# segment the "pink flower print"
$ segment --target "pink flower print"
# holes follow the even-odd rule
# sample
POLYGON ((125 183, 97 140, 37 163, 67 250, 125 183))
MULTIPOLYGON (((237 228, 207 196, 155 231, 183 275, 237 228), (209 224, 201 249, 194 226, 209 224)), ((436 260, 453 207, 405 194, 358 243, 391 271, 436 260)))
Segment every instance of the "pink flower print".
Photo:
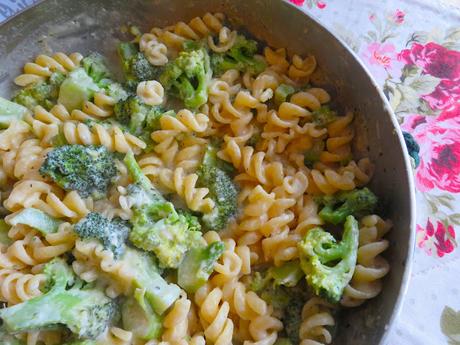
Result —
POLYGON ((435 90, 431 93, 427 95, 422 96, 422 100, 423 99, 428 102, 430 107, 435 110, 441 110, 449 108, 453 106, 460 101, 460 80, 455 81, 444 79, 437 86, 435 90))
POLYGON ((373 13, 368 16, 370 17, 368 17, 371 22, 374 22, 376 19, 377 18, 375 14, 373 13))
POLYGON ((399 78, 401 74, 401 70, 403 65, 397 58, 396 51, 394 45, 390 43, 383 43, 373 42, 368 45, 361 54, 361 55, 373 76, 382 85, 389 74, 394 78, 399 78))
POLYGON ((326 7, 326 3, 322 2, 324 1, 319 0, 316 2, 316 6, 320 9, 324 9, 326 7))
POLYGON ((417 234, 416 237, 417 247, 424 249, 427 254, 432 255, 434 251, 438 257, 442 257, 446 254, 452 253, 456 246, 455 237, 455 232, 453 227, 451 226, 446 227, 442 222, 438 221, 436 223, 436 229, 429 218, 425 228, 417 224, 416 230, 417 234))
POLYGON ((290 2, 298 6, 300 6, 304 4, 305 0, 289 0, 290 2))
POLYGON ((457 104, 445 110, 437 117, 426 117, 419 115, 407 116, 402 126, 404 130, 412 134, 414 138, 420 146, 420 164, 417 169, 415 175, 415 180, 417 188, 422 192, 426 192, 436 188, 453 193, 460 193, 460 103, 457 104))
POLYGON ((397 24, 399 25, 403 23, 404 22, 405 14, 402 10, 398 9, 397 9, 393 15, 392 17, 392 21, 397 24))

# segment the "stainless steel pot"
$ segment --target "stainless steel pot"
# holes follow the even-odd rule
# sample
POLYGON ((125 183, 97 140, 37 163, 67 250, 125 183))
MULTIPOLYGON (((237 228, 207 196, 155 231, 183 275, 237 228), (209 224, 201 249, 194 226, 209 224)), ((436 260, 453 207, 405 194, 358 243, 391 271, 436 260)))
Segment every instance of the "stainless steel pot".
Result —
POLYGON ((39 53, 52 51, 81 52, 99 51, 108 55, 116 62, 115 41, 122 37, 120 27, 124 24, 132 23, 147 31, 152 25, 164 25, 191 18, 209 11, 223 11, 237 24, 244 25, 252 34, 276 47, 287 47, 290 53, 314 54, 323 72, 317 80, 332 92, 340 107, 354 110, 358 114, 359 150, 368 148, 369 154, 377 166, 371 186, 382 201, 384 215, 393 220, 394 228, 388 235, 391 245, 385 255, 391 264, 391 272, 384 280, 384 288, 381 294, 361 307, 343 312, 340 317, 334 344, 355 345, 383 344, 392 324, 396 318, 406 291, 410 270, 414 240, 415 201, 410 166, 401 133, 387 101, 356 56, 333 34, 315 20, 288 3, 280 0, 66 0, 47 0, 22 13, 0 26, 0 95, 9 95, 13 87, 12 80, 19 72, 24 63, 39 53))

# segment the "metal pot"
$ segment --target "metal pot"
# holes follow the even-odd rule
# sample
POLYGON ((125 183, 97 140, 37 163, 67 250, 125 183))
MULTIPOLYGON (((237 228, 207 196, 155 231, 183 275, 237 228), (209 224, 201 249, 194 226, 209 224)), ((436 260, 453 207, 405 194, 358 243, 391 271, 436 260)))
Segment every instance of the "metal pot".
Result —
POLYGON ((236 25, 242 25, 256 37, 276 47, 285 47, 292 53, 315 55, 321 70, 315 78, 316 82, 327 88, 343 109, 351 109, 358 115, 358 151, 366 151, 377 166, 371 186, 382 202, 383 215, 392 219, 395 228, 386 236, 392 242, 389 250, 384 254, 391 264, 391 271, 384 281, 384 288, 381 294, 361 307, 345 311, 340 314, 334 344, 355 345, 383 344, 400 308, 408 283, 414 243, 415 200, 410 165, 400 130, 388 102, 357 57, 342 41, 315 20, 287 2, 280 0, 128 0, 47 0, 20 14, 0 26, 0 94, 8 96, 13 90, 12 79, 19 74, 24 63, 32 59, 38 54, 58 51, 87 53, 91 51, 98 51, 107 55, 116 63, 116 40, 122 38, 120 27, 124 24, 132 23, 147 31, 154 25, 165 25, 188 19, 206 12, 225 12, 236 25))

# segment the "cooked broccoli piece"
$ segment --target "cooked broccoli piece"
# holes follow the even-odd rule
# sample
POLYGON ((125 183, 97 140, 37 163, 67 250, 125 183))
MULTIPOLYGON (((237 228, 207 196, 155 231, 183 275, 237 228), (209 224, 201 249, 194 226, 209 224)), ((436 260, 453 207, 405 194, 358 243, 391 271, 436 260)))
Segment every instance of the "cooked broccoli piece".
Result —
POLYGON ((285 84, 281 84, 275 89, 274 96, 274 101, 276 106, 280 106, 283 102, 287 102, 288 101, 290 96, 296 91, 294 87, 290 85, 285 84))
MULTIPOLYGON (((142 308, 148 304, 155 313, 162 315, 174 302, 180 296, 180 288, 176 285, 165 281, 160 274, 156 260, 150 253, 128 247, 122 260, 129 262, 131 271, 133 275, 134 291, 134 296, 142 308)), ((153 319, 156 315, 150 315, 153 319)))
POLYGON ((69 73, 60 86, 59 91, 58 103, 64 105, 68 111, 82 108, 84 102, 92 99, 94 93, 100 91, 100 87, 96 83, 86 72, 83 68, 77 68, 69 73))
POLYGON ((367 188, 360 189, 356 189, 351 191, 345 191, 334 195, 324 196, 317 199, 318 202, 325 205, 319 213, 320 218, 324 221, 335 225, 343 223, 349 215, 352 215, 359 218, 360 217, 373 212, 378 202, 377 196, 367 188))
POLYGON ((66 190, 77 190, 82 197, 87 197, 91 195, 96 195, 105 194, 112 180, 117 173, 113 154, 111 153, 103 146, 64 145, 54 149, 47 154, 46 158, 39 171, 41 175, 52 178, 58 185, 66 190))
POLYGON ((274 344, 275 345, 295 345, 295 343, 291 342, 292 341, 287 338, 281 337, 279 337, 274 344))
POLYGON ((27 225, 39 231, 44 234, 54 233, 58 231, 58 227, 62 222, 50 216, 46 213, 38 209, 32 208, 25 208, 14 214, 9 216, 8 222, 13 226, 20 224, 27 225))
POLYGON ((190 212, 186 210, 181 209, 177 209, 177 213, 182 216, 183 216, 185 220, 187 223, 188 229, 191 231, 201 231, 201 225, 198 219, 199 218, 195 216, 190 212))
POLYGON ((312 116, 312 121, 317 125, 321 127, 324 127, 331 123, 336 119, 337 115, 336 111, 331 110, 329 106, 325 105, 323 105, 317 110, 313 111, 312 116))
POLYGON ((132 332, 135 337, 145 340, 149 340, 157 338, 161 335, 162 325, 162 320, 160 316, 154 312, 150 305, 146 303, 141 292, 135 292, 135 297, 130 297, 125 300, 122 306, 122 321, 124 329, 132 332))
POLYGON ((296 290, 297 294, 293 291, 289 291, 290 293, 290 297, 289 301, 284 309, 283 313, 282 320, 284 327, 284 331, 289 341, 293 344, 300 344, 299 333, 300 328, 302 321, 302 310, 305 303, 307 299, 305 297, 306 294, 296 290))
POLYGON ((9 229, 10 231, 10 226, 2 219, 0 219, 0 244, 6 245, 10 245, 13 241, 8 235, 9 229))
POLYGON ((139 82, 149 80, 157 80, 162 70, 163 69, 156 66, 151 65, 143 53, 140 52, 137 44, 127 42, 123 42, 118 45, 118 53, 120 57, 124 73, 127 81, 128 87, 135 90, 136 87, 139 82))
POLYGON ((195 293, 197 289, 204 285, 213 271, 214 265, 223 253, 225 249, 225 246, 223 242, 217 241, 212 243, 207 246, 202 246, 190 249, 185 256, 178 269, 178 284, 189 293, 195 293))
POLYGON ((128 92, 124 89, 122 85, 116 82, 114 82, 110 80, 105 80, 105 85, 103 85, 103 87, 106 91, 107 95, 111 97, 116 101, 118 102, 124 100, 128 97, 128 92))
POLYGON ((82 65, 87 74, 97 83, 101 81, 102 79, 106 79, 111 77, 111 73, 107 66, 106 67, 106 62, 104 57, 98 53, 92 53, 86 57, 82 61, 82 65))
POLYGON ((22 89, 13 97, 12 101, 32 110, 38 105, 40 105, 49 110, 56 102, 58 98, 60 86, 66 78, 64 74, 60 72, 54 72, 47 81, 39 82, 30 85, 22 89))
POLYGON ((95 338, 105 330, 117 310, 116 304, 99 289, 92 289, 83 287, 81 282, 76 279, 71 268, 61 259, 57 258, 45 265, 44 272, 47 277, 47 284, 45 293, 22 303, 0 310, 0 317, 3 322, 3 327, 7 333, 27 332, 61 326, 65 326, 73 333, 80 338, 95 338))
POLYGON ((209 213, 203 215, 202 222, 205 228, 209 230, 214 230, 218 231, 223 229, 228 223, 230 219, 236 215, 237 209, 237 197, 238 191, 229 173, 228 164, 217 157, 218 148, 214 145, 209 145, 206 151, 201 164, 197 172, 198 176, 198 183, 202 186, 209 188, 209 196, 215 203, 214 209, 209 213))
POLYGON ((325 144, 323 140, 319 140, 314 142, 312 147, 308 150, 304 152, 304 163, 307 167, 312 168, 313 168, 314 164, 320 160, 320 156, 322 152, 323 152, 325 148, 325 144))
POLYGON ((125 221, 119 218, 115 218, 112 220, 107 219, 100 214, 95 212, 91 212, 74 226, 74 230, 78 235, 79 237, 84 239, 91 238, 97 239, 103 244, 104 248, 109 250, 114 253, 115 258, 119 258, 124 253, 126 240, 127 241, 129 230, 128 222, 125 221))
POLYGON ((301 259, 301 266, 306 275, 307 281, 310 286, 316 294, 327 299, 333 303, 337 303, 341 298, 344 289, 352 278, 356 264, 359 235, 359 228, 358 223, 353 216, 348 216, 345 221, 343 234, 341 242, 337 242, 332 235, 319 227, 311 229, 298 245, 301 259))
POLYGON ((257 42, 253 40, 250 40, 239 34, 234 45, 227 52, 220 54, 216 53, 211 55, 211 61, 212 69, 215 74, 220 75, 230 69, 235 69, 244 72, 248 71, 253 74, 258 74, 265 70, 266 66, 265 62, 261 59, 258 59, 255 55, 257 52, 257 42))
POLYGON ((158 106, 151 106, 144 103, 136 96, 131 96, 123 100, 119 101, 114 108, 115 117, 120 123, 126 126, 131 133, 148 142, 151 141, 150 136, 151 132, 160 128, 159 120, 164 112, 162 108, 158 106))
POLYGON ((10 101, 4 98, 0 97, 0 129, 7 128, 13 120, 22 120, 28 112, 27 108, 19 104, 10 101))
POLYGON ((184 216, 176 211, 173 204, 165 200, 153 187, 147 177, 143 174, 132 153, 128 153, 125 158, 125 163, 132 178, 136 184, 131 189, 135 192, 135 196, 127 194, 136 201, 131 221, 133 227, 129 235, 130 241, 137 247, 155 253, 162 267, 177 268, 182 260, 186 252, 200 243, 201 237, 201 233, 198 228, 196 222, 191 215, 184 216))
POLYGON ((208 97, 207 88, 212 75, 212 71, 210 65, 210 60, 208 52, 203 48, 180 52, 178 57, 167 64, 165 69, 158 79, 166 90, 175 96, 183 100, 186 107, 195 109, 207 102, 208 97))

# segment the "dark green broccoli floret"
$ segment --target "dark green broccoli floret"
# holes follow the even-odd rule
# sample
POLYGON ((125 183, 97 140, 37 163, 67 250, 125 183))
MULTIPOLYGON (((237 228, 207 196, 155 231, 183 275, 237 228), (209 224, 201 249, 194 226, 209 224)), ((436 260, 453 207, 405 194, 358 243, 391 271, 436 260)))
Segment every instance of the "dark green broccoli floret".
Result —
POLYGON ((325 144, 323 140, 319 140, 314 142, 312 147, 308 150, 304 152, 304 163, 307 167, 312 168, 313 168, 314 164, 320 160, 321 153, 323 152, 325 148, 325 144))
POLYGON ((285 84, 281 84, 275 89, 274 96, 274 101, 276 106, 280 106, 283 102, 288 102, 289 98, 296 90, 293 86, 285 84))
POLYGON ((8 128, 12 121, 17 120, 22 120, 29 112, 27 108, 21 105, 8 100, 4 98, 0 97, 0 129, 8 128))
POLYGON ((110 220, 95 212, 91 212, 74 226, 74 230, 82 239, 93 238, 98 240, 103 244, 104 248, 109 250, 114 253, 115 258, 119 258, 124 253, 126 241, 128 237, 129 229, 128 222, 125 221, 119 218, 115 218, 110 220))
POLYGON ((58 185, 66 190, 77 190, 82 197, 87 197, 93 194, 105 194, 112 180, 117 173, 113 155, 103 146, 64 145, 54 149, 47 154, 46 158, 39 171, 41 175, 53 179, 58 185))
POLYGON ((363 188, 342 192, 334 195, 324 196, 317 199, 318 202, 325 205, 318 214, 323 221, 337 225, 344 222, 348 215, 352 215, 359 218, 360 217, 373 212, 378 202, 377 196, 367 188, 363 188))
POLYGON ((163 87, 173 95, 183 100, 186 107, 195 109, 207 102, 208 97, 207 90, 209 82, 212 76, 212 71, 210 65, 210 60, 208 52, 203 48, 185 51, 180 52, 178 57, 169 63, 159 78, 163 87))
POLYGON ((220 54, 212 54, 211 59, 212 70, 215 74, 219 75, 230 69, 235 69, 243 72, 248 71, 254 74, 259 74, 266 68, 266 64, 262 59, 258 59, 255 55, 258 49, 256 41, 247 39, 243 35, 238 35, 234 45, 227 52, 220 54))
POLYGON ((47 280, 46 292, 42 295, 31 299, 25 302, 0 310, 0 317, 3 323, 2 328, 9 333, 16 333, 47 329, 59 326, 65 326, 73 333, 80 338, 95 338, 105 330, 116 312, 116 304, 99 289, 92 289, 83 287, 81 282, 75 279, 72 269, 61 259, 55 259, 45 266, 44 270, 47 280))
POLYGON ((178 269, 178 284, 189 293, 194 293, 199 288, 206 283, 214 269, 214 265, 223 253, 225 249, 225 246, 223 242, 214 242, 206 246, 202 246, 189 250, 185 256, 178 269))
POLYGON ((359 239, 359 228, 358 223, 353 216, 348 216, 345 221, 343 234, 341 242, 337 242, 332 235, 319 227, 311 229, 298 245, 301 261, 301 266, 306 275, 307 281, 310 286, 316 294, 334 303, 340 302, 344 289, 350 281, 353 275, 356 264, 359 239))
POLYGON ((111 77, 111 73, 106 65, 105 58, 98 53, 92 53, 86 57, 82 61, 82 65, 88 75, 97 83, 104 79, 111 77))
POLYGON ((122 311, 122 318, 123 328, 133 333, 134 336, 147 341, 153 339, 157 338, 161 335, 162 327, 162 319, 151 307, 145 300, 143 294, 139 292, 136 292, 134 297, 130 297, 125 300, 122 306, 121 313, 122 311))
POLYGON ((237 197, 238 191, 228 171, 228 164, 217 157, 217 147, 213 145, 209 145, 207 149, 202 162, 197 172, 199 177, 198 182, 202 186, 209 188, 209 196, 215 203, 214 209, 209 213, 203 215, 202 220, 203 225, 209 230, 214 230, 218 231, 224 228, 228 223, 230 219, 236 215, 237 209, 237 197))
POLYGON ((64 74, 60 72, 54 72, 47 81, 39 82, 30 85, 22 89, 13 97, 12 101, 16 103, 20 104, 31 110, 33 110, 38 104, 49 110, 56 102, 59 95, 59 89, 61 85, 66 78, 64 74))
POLYGON ((156 80, 163 69, 153 65, 152 66, 142 52, 140 52, 137 44, 127 42, 123 42, 118 45, 118 53, 120 57, 124 73, 127 81, 128 87, 135 90, 138 83, 142 81, 152 80, 156 80))
POLYGON ((173 204, 165 200, 153 187, 147 177, 143 174, 132 153, 128 153, 124 160, 132 179, 135 183, 132 188, 128 188, 128 197, 133 200, 134 209, 133 216, 131 220, 133 227, 129 235, 130 241, 137 247, 155 253, 163 267, 177 268, 188 250, 196 246, 200 243, 201 235, 197 226, 196 220, 190 215, 181 214, 176 211, 173 204), (135 194, 130 194, 131 190, 135 194))
POLYGON ((336 111, 331 110, 329 106, 325 105, 323 105, 312 113, 312 121, 317 125, 321 127, 324 127, 331 123, 336 119, 337 115, 336 111))
POLYGON ((155 106, 151 106, 144 103, 136 96, 130 96, 124 100, 120 101, 115 105, 114 110, 115 116, 119 122, 127 127, 130 132, 147 142, 151 141, 150 136, 151 132, 160 128, 159 120, 164 113, 163 107, 155 106))

